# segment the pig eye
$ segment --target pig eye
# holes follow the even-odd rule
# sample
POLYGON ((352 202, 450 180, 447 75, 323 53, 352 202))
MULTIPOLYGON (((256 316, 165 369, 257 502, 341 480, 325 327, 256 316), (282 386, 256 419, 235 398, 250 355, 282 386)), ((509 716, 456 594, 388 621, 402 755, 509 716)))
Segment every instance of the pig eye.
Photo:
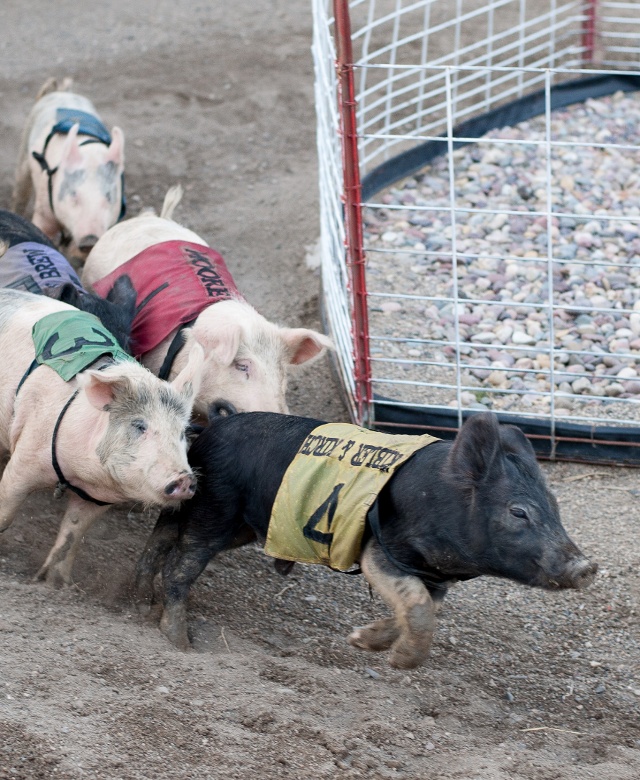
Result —
POLYGON ((235 362, 235 368, 245 374, 247 379, 249 378, 249 361, 240 360, 235 362))
POLYGON ((521 519, 528 519, 528 516, 525 510, 519 507, 510 507, 510 513, 515 517, 521 519))
POLYGON ((135 419, 130 423, 138 435, 144 434, 147 430, 147 425, 144 420, 140 419, 135 419))

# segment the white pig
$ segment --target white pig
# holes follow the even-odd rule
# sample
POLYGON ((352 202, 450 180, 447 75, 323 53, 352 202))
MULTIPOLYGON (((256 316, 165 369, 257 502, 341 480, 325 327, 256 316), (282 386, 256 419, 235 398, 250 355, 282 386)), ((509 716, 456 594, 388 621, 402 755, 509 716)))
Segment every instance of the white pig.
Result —
MULTIPOLYGON (((226 268, 215 270, 210 263, 211 256, 215 254, 201 237, 170 219, 183 190, 174 186, 167 194, 160 217, 148 212, 114 226, 101 238, 88 257, 83 270, 83 285, 105 296, 117 273, 133 274, 132 281, 138 293, 138 311, 132 329, 132 350, 150 370, 165 378, 175 377, 185 366, 190 344, 196 339, 205 349, 205 359, 201 386, 194 405, 194 412, 205 419, 209 409, 216 400, 223 399, 230 402, 240 411, 258 411, 287 412, 286 393, 288 367, 305 363, 322 354, 333 343, 326 335, 310 329, 281 327, 264 318, 236 292, 226 299, 213 303, 205 300, 191 327, 179 332, 179 324, 185 322, 184 312, 179 310, 193 290, 185 288, 165 310, 159 295, 154 302, 156 307, 151 314, 145 300, 153 297, 156 291, 146 292, 149 288, 161 289, 168 274, 167 268, 176 268, 176 291, 184 281, 181 276, 184 260, 179 253, 188 252, 197 257, 198 272, 209 274, 204 281, 215 288, 215 284, 230 286, 231 279, 226 268), (136 351, 136 338, 146 338, 148 328, 163 327, 167 332, 136 351), (174 359, 167 361, 167 354, 172 346, 179 347, 174 359)), ((192 269, 185 269, 186 277, 192 269)))
MULTIPOLYGON (((110 504, 133 501, 151 505, 167 506, 193 496, 196 480, 187 462, 185 431, 202 370, 203 350, 198 344, 193 347, 183 369, 171 384, 162 381, 126 355, 105 355, 67 382, 49 364, 37 366, 26 376, 36 353, 33 328, 49 314, 78 311, 65 303, 15 290, 0 290, 0 358, 3 368, 0 378, 0 461, 10 455, 0 482, 0 532, 10 525, 19 506, 32 491, 52 486, 66 487, 70 499, 54 546, 37 576, 55 585, 71 582, 71 567, 83 534, 110 504)), ((99 328, 80 341, 85 345, 92 341, 101 350, 109 333, 99 328)), ((55 342, 46 341, 61 355, 67 355, 55 342)))
POLYGON ((66 91, 72 82, 66 78, 59 91, 56 79, 50 79, 41 88, 23 133, 16 171, 11 209, 26 217, 32 192, 35 198, 32 220, 53 242, 59 238, 72 242, 68 253, 84 258, 100 237, 124 215, 123 173, 124 169, 124 137, 121 129, 115 126, 110 133, 103 125, 93 104, 85 97, 66 91))

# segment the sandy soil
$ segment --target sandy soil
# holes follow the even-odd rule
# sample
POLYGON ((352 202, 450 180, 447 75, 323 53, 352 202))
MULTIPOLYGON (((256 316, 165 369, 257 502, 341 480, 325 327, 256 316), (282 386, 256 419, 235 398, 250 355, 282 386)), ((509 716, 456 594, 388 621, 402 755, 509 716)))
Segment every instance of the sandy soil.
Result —
MULTIPOLYGON (((573 538, 602 565, 596 584, 584 593, 551 594, 486 579, 457 586, 444 608, 431 659, 418 672, 400 673, 387 668, 385 657, 359 654, 345 643, 349 629, 386 612, 361 580, 303 566, 281 579, 258 548, 247 548, 218 558, 199 580, 189 609, 195 649, 186 655, 171 648, 155 628, 139 621, 127 595, 134 563, 154 522, 152 515, 114 511, 88 536, 75 567, 75 587, 56 592, 30 581, 54 539, 63 508, 48 495, 34 496, 0 540, 0 779, 79 778, 178 780, 185 778, 384 778, 462 780, 633 780, 640 776, 639 517, 637 472, 562 464, 545 467, 573 538)), ((74 75, 77 89, 93 99, 108 123, 122 125, 127 138, 127 184, 132 215, 143 205, 159 205, 167 187, 180 180, 187 194, 176 216, 222 251, 243 292, 265 315, 287 324, 318 326, 318 279, 304 264, 305 249, 318 235, 310 8, 306 0, 238 0, 226 4, 114 0, 99 7, 73 0, 4 1, 1 48, 0 206, 8 206, 20 130, 39 86, 48 75, 74 75)), ((326 361, 291 381, 290 403, 294 412, 334 420, 346 418, 339 390, 326 361)))

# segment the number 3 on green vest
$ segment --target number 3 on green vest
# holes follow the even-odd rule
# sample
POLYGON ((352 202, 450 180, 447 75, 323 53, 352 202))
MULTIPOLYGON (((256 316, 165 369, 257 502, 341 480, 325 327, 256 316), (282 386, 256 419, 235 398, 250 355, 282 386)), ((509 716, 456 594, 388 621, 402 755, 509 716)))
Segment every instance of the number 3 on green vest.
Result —
POLYGON ((338 499, 340 491, 344 487, 344 483, 335 485, 329 497, 316 509, 309 520, 303 528, 303 535, 307 538, 320 544, 325 545, 329 548, 333 539, 333 535, 330 531, 332 523, 338 504, 338 499), (327 518, 327 532, 317 530, 317 526, 321 523, 326 514, 327 518))

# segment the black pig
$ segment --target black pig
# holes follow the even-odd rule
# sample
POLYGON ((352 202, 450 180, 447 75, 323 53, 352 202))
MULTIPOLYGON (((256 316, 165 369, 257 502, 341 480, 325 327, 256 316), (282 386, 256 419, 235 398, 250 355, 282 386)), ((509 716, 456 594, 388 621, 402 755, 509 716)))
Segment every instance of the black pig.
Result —
MULTIPOLYGON (((518 428, 499 424, 493 414, 471 416, 463 425, 454 442, 438 441, 418 451, 392 476, 368 514, 359 562, 367 580, 394 611, 394 616, 354 630, 348 639, 353 646, 372 651, 391 649, 390 664, 398 668, 415 668, 428 657, 435 625, 435 614, 452 582, 488 574, 543 588, 580 588, 592 583, 597 569, 571 541, 561 523, 557 502, 547 487, 530 444, 518 428)), ((191 585, 216 553, 257 539, 264 543, 274 502, 282 477, 308 434, 319 425, 320 421, 270 413, 245 413, 214 420, 190 448, 189 463, 200 475, 196 496, 175 511, 163 511, 137 566, 136 593, 142 606, 153 602, 153 577, 162 569, 162 631, 174 644, 187 649, 186 600, 191 585)))
POLYGON ((0 286, 49 296, 96 316, 113 335, 123 349, 129 352, 129 340, 136 307, 136 292, 129 277, 125 275, 118 280, 106 299, 85 290, 72 267, 45 234, 29 221, 9 211, 0 209, 0 286))

